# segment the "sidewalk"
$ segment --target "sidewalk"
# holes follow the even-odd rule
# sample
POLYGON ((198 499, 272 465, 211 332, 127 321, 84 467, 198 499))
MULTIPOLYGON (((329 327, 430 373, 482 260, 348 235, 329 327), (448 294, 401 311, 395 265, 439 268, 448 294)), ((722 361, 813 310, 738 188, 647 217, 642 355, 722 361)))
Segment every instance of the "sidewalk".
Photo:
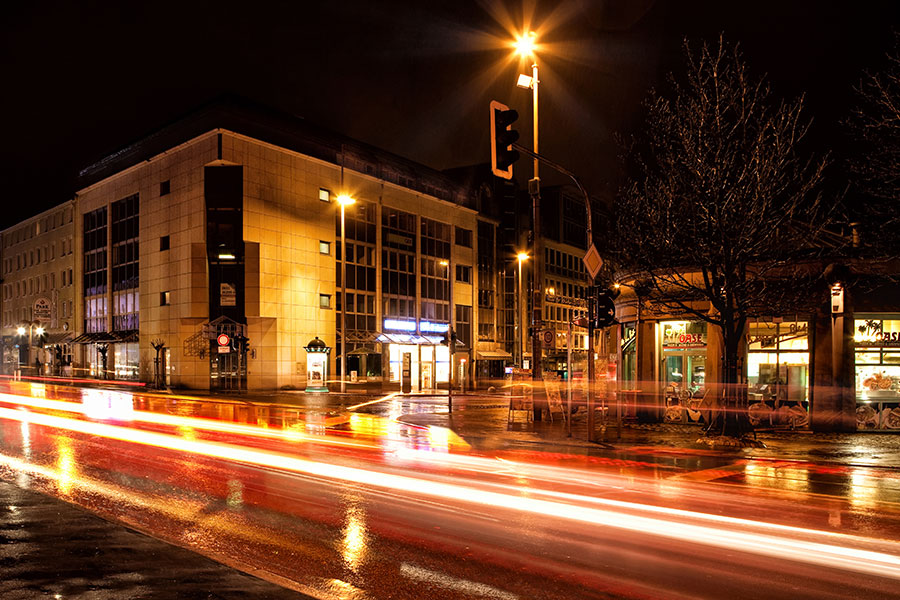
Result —
POLYGON ((30 600, 36 598, 81 598, 94 600, 151 599, 225 599, 256 598, 277 600, 302 599, 310 597, 251 576, 179 547, 174 546, 103 519, 64 501, 0 480, 0 596, 6 600, 30 600))

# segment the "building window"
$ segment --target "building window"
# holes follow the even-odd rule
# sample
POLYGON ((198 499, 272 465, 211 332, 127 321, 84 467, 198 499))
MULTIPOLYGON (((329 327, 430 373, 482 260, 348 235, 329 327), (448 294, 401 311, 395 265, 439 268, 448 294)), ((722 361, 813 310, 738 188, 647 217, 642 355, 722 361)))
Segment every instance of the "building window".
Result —
POLYGON ((472 246, 472 230, 459 227, 455 227, 455 244, 461 246, 471 248, 472 246))
POLYGON ((170 249, 170 235, 160 236, 160 251, 165 251, 170 249))
POLYGON ((332 308, 331 299, 331 295, 327 294, 319 294, 320 304, 320 308, 332 308))
POLYGON ((159 195, 162 196, 168 195, 170 192, 170 180, 167 180, 160 182, 159 191, 159 195))
POLYGON ((319 200, 323 202, 330 202, 331 200, 330 195, 330 191, 329 190, 324 188, 320 188, 319 191, 319 200))
POLYGON ((464 283, 471 283, 472 266, 463 265, 455 265, 456 275, 456 281, 464 283))
POLYGON ((472 348, 472 334, 471 330, 472 312, 472 307, 464 305, 455 305, 456 319, 454 328, 459 341, 463 343, 467 347, 472 348))
POLYGON ((331 254, 331 243, 326 241, 319 241, 319 250, 320 254, 329 255, 331 254))
POLYGON ((170 293, 169 291, 165 291, 160 293, 160 306, 165 306, 170 305, 170 293))

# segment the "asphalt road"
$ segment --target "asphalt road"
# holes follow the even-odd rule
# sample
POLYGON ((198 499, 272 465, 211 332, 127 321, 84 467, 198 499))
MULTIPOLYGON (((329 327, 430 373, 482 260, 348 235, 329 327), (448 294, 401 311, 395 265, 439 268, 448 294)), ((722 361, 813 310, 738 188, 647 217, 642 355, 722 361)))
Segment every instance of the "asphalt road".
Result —
POLYGON ((100 516, 319 598, 522 598, 884 598, 895 597, 900 571, 898 481, 895 470, 747 459, 706 454, 660 454, 651 449, 635 449, 606 456, 533 455, 513 452, 477 453, 446 430, 412 427, 381 416, 355 414, 338 431, 329 427, 327 413, 252 409, 240 405, 146 398, 128 401, 100 395, 60 405, 50 392, 45 399, 0 398, 0 477, 22 488, 53 495, 100 516))

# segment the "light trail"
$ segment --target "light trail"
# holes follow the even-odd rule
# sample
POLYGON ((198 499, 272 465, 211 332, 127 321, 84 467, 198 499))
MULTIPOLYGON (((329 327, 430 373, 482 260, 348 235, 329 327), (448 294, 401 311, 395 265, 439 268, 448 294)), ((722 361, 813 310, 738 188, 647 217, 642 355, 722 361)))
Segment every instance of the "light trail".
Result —
MULTIPOLYGON (((770 534, 747 531, 734 531, 662 518, 636 515, 525 496, 488 491, 461 484, 439 482, 371 470, 317 462, 283 454, 245 448, 218 442, 188 440, 170 435, 28 412, 0 407, 0 417, 112 439, 293 472, 360 485, 457 501, 551 517, 726 549, 733 552, 753 553, 773 558, 848 570, 886 578, 900 579, 900 543, 872 539, 867 542, 891 553, 828 543, 837 540, 847 543, 859 543, 858 539, 840 534, 825 535, 817 530, 794 528, 789 533, 827 540, 791 539, 770 534)), ((703 514, 680 511, 677 515, 701 519, 703 514)), ((590 497, 571 495, 572 500, 591 502, 590 497)))
MULTIPOLYGON (((294 430, 280 430, 266 429, 251 425, 246 425, 196 417, 188 417, 143 411, 133 411, 125 412, 118 410, 110 412, 110 420, 133 421, 176 427, 187 427, 201 430, 289 441, 301 441, 366 449, 379 449, 378 444, 344 440, 318 435, 310 435, 294 430)), ((65 401, 38 399, 4 393, 0 393, 0 401, 34 408, 78 413, 94 418, 100 418, 97 407, 65 401)))
POLYGON ((383 402, 391 399, 401 394, 398 392, 393 392, 381 398, 347 407, 347 410, 353 411, 359 408, 383 402))

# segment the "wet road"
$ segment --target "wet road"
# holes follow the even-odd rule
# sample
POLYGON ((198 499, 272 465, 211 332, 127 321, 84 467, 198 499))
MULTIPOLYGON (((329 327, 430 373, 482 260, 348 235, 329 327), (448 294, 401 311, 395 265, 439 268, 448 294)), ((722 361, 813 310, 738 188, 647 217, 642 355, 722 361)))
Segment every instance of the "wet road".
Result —
POLYGON ((65 500, 244 570, 287 578, 298 589, 320 598, 720 598, 724 597, 809 598, 895 598, 900 572, 900 482, 894 469, 831 465, 636 448, 579 455, 475 451, 446 429, 412 427, 394 420, 409 409, 400 399, 386 399, 373 414, 261 406, 242 403, 16 384, 0 397, 0 478, 65 500))

